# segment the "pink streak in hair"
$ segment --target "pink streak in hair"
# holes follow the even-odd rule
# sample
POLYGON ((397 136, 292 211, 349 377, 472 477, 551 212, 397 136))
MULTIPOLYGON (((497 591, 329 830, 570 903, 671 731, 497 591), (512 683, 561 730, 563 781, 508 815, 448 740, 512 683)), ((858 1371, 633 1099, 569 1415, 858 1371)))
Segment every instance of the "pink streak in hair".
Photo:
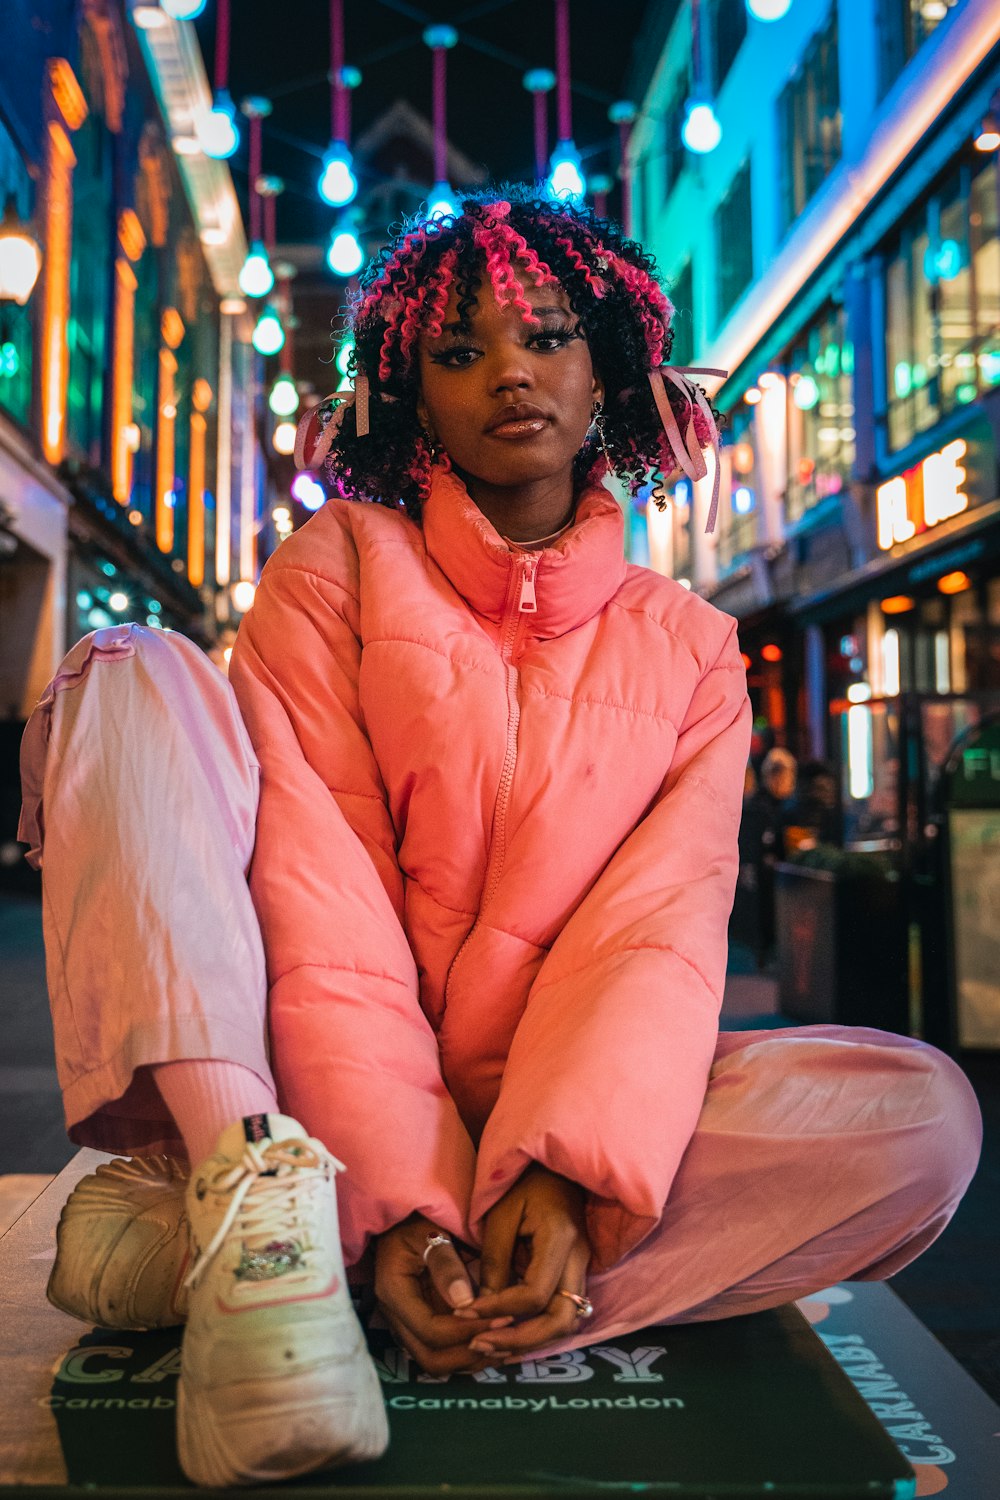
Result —
MULTIPOLYGON (((514 268, 517 261, 523 265, 527 274, 537 287, 544 285, 560 285, 558 279, 519 233, 506 223, 500 222, 493 225, 477 225, 473 232, 474 244, 485 254, 486 268, 498 307, 503 310, 511 306, 516 308, 527 322, 534 323, 538 322, 525 295, 524 285, 514 268)), ((509 209, 509 204, 500 203, 499 207, 509 209)))

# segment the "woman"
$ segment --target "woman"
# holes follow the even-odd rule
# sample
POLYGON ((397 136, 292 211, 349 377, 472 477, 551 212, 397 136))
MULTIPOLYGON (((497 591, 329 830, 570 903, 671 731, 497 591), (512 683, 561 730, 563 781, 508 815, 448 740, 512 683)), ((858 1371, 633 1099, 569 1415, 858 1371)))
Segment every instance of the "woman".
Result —
MULTIPOLYGON (((433 1375, 478 1368, 659 1323, 767 1308, 846 1276, 886 1277, 921 1251, 946 1224, 975 1167, 979 1121, 970 1087, 952 1062, 910 1039, 834 1028, 717 1035, 750 717, 734 622, 673 582, 623 562, 621 509, 599 482, 611 470, 636 490, 651 470, 702 473, 715 424, 702 394, 666 366, 672 309, 643 250, 587 211, 511 192, 466 200, 457 218, 412 226, 365 275, 354 315, 356 391, 306 420, 299 458, 325 467, 341 493, 270 559, 233 654, 230 691, 187 643, 129 627, 82 641, 43 700, 27 738, 25 831, 38 858, 42 744, 48 734, 45 865, 50 978, 71 1135, 116 1149, 187 1147, 195 1267, 183 1358, 180 1446, 190 1476, 219 1483, 288 1474, 377 1451, 385 1435, 354 1325, 338 1303, 343 1379, 310 1385, 308 1348, 328 1350, 340 1271, 329 1151, 344 1159, 338 1219, 348 1265, 373 1246, 376 1295, 400 1342, 433 1375)), ((176 1319, 183 1173, 123 1164, 79 1190, 65 1212, 52 1296, 67 1309, 99 1317, 107 1300, 147 1322, 176 1319)))

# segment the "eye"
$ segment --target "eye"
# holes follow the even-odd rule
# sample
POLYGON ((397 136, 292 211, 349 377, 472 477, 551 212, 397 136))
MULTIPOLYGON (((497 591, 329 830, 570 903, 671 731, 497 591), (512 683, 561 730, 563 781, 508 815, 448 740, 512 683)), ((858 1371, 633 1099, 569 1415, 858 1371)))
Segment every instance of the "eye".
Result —
POLYGON ((529 347, 533 347, 542 352, 553 352, 565 347, 572 341, 582 336, 579 328, 569 329, 556 329, 552 328, 535 334, 528 340, 529 347))
POLYGON ((452 368, 466 368, 470 365, 479 357, 480 351, 469 346, 453 346, 442 351, 429 353, 429 357, 432 363, 452 368))

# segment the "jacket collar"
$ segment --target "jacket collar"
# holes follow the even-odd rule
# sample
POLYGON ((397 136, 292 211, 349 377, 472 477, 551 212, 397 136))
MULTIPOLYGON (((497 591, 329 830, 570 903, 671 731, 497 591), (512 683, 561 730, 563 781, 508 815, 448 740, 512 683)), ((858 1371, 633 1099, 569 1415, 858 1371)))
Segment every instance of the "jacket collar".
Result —
MULTIPOLYGON (((555 543, 530 555, 538 560, 534 577, 537 611, 528 617, 532 634, 543 637, 558 636, 597 615, 619 588, 627 571, 623 548, 623 514, 613 496, 601 486, 590 486, 580 494, 573 525, 555 543)), ((525 554, 507 544, 471 499, 463 483, 454 474, 434 468, 430 495, 423 508, 423 531, 427 553, 474 611, 497 623, 511 604, 512 578, 525 554)))

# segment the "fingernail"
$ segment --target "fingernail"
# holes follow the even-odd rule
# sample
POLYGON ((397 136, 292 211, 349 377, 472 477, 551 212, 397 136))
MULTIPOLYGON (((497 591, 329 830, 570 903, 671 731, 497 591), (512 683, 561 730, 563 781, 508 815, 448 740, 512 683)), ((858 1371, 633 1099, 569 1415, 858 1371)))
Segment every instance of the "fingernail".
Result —
POLYGON ((479 1353, 489 1355, 493 1355, 495 1351, 494 1347, 490 1344, 478 1339, 474 1339, 470 1342, 469 1347, 479 1353))
POLYGON ((490 1321, 489 1326, 490 1330, 497 1330, 508 1326, 512 1324, 514 1320, 513 1316, 503 1316, 490 1321))
POLYGON ((475 1320, 479 1317, 477 1313, 472 1307, 461 1307, 453 1309, 453 1316, 460 1319, 467 1320, 475 1320))
POLYGON ((457 1279, 448 1286, 448 1298, 455 1305, 465 1307, 471 1305, 473 1299, 470 1287, 465 1280, 457 1279))

